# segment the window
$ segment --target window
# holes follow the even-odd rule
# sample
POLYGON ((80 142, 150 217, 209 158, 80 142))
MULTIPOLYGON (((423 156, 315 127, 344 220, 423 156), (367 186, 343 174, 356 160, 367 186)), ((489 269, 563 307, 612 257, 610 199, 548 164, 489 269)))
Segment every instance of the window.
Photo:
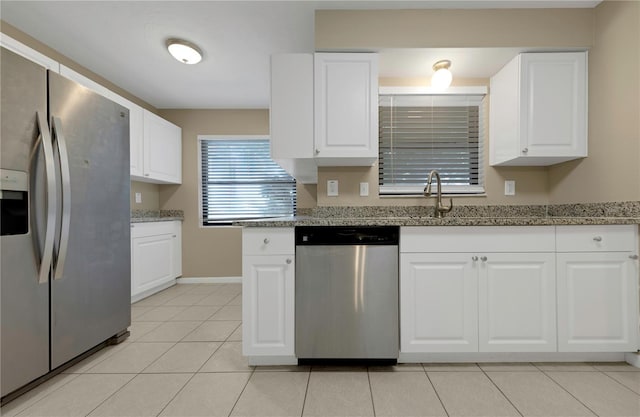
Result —
POLYGON ((217 137, 205 136, 199 137, 200 145, 201 179, 201 213, 203 225, 230 224, 232 221, 273 217, 295 216, 296 204, 296 181, 270 158, 270 148, 269 139, 264 137, 217 137))
MULTIPOLYGON (((430 170, 436 170, 441 174, 443 193, 452 194, 484 194, 483 173, 484 107, 484 94, 449 94, 445 95, 421 94, 399 94, 387 93, 388 89, 379 96, 379 182, 381 195, 422 195, 430 170)), ((478 91, 487 91, 483 87, 478 91)))

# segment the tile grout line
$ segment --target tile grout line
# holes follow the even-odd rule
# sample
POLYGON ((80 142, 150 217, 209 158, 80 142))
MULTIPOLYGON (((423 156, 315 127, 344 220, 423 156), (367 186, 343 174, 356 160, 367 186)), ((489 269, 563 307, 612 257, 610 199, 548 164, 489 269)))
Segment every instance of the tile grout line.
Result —
MULTIPOLYGON (((626 385, 617 380, 608 374, 607 372, 616 372, 614 371, 598 371, 604 374, 607 377, 614 381, 618 384, 635 394, 635 395, 640 396, 640 392, 637 392, 632 389, 626 385)), ((636 372, 634 371, 629 371, 632 372, 636 372)))
MULTIPOLYGON (((547 371, 540 369, 541 372, 554 383, 559 386, 562 390, 566 392, 573 398, 577 401, 593 414, 595 416, 600 416, 597 413, 584 403, 561 384, 549 375, 548 376, 547 371)), ((595 370, 597 371, 595 372, 601 372, 599 371, 595 370)))
POLYGON ((486 372, 482 367, 480 367, 481 371, 487 378, 498 390, 503 396, 512 406, 517 412, 520 416, 524 417, 523 413, 522 413, 505 393, 497 385, 486 372))
MULTIPOLYGON (((75 375, 74 377, 70 378, 70 380, 59 387, 44 395, 39 399, 35 401, 31 404, 21 409, 16 413, 13 415, 17 417, 25 412, 25 411, 39 403, 41 401, 65 386, 69 383, 74 380, 82 374, 59 374, 62 375, 66 375, 68 376, 75 375)), ((21 397, 17 397, 14 401, 19 399, 21 397)), ((23 394, 24 395, 27 393, 23 394)))
POLYGON ((236 407, 241 397, 256 371, 255 372, 255 368, 254 368, 251 373, 244 386, 235 401, 234 404, 229 412, 228 417, 232 416, 233 411, 236 407))
POLYGON ((447 417, 451 416, 450 415, 441 398, 435 386, 430 378, 430 377, 425 367, 424 368, 424 363, 421 363, 421 365, 425 374, 437 397, 447 416, 447 417))
POLYGON ((306 385, 302 408, 300 417, 302 417, 304 414, 304 410, 306 403, 307 395, 309 387, 310 380, 311 374, 311 368, 310 366, 308 373, 307 383, 306 385))
POLYGON ((370 392, 372 406, 373 412, 373 416, 376 417, 376 410, 374 398, 371 385, 370 374, 368 366, 366 369, 368 384, 370 392))

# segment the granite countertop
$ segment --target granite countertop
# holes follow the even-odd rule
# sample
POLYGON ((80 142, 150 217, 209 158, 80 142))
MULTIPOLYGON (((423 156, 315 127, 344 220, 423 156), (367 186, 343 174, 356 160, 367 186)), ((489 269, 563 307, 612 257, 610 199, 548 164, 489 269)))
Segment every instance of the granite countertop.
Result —
POLYGON ((183 221, 184 219, 184 215, 182 210, 132 210, 130 219, 131 223, 151 222, 166 221, 176 221, 174 220, 183 221))
POLYGON ((234 222, 234 225, 248 227, 283 227, 306 226, 360 226, 383 225, 410 226, 525 226, 548 225, 601 225, 624 224, 640 224, 640 202, 576 204, 545 206, 540 205, 530 206, 456 206, 453 212, 441 219, 433 218, 430 207, 321 207, 311 210, 310 215, 234 222))

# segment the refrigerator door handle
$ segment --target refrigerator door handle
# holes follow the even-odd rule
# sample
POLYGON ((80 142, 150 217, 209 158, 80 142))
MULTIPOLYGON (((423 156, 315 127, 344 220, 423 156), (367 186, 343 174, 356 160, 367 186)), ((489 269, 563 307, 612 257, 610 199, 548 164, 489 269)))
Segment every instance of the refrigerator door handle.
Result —
MULTIPOLYGON (((35 143, 30 156, 31 162, 31 166, 34 166, 34 159, 39 146, 42 145, 44 156, 44 160, 46 179, 46 201, 47 207, 45 228, 44 247, 41 248, 38 240, 38 232, 32 233, 35 252, 40 254, 40 264, 38 270, 38 283, 43 284, 48 283, 50 269, 51 269, 54 246, 55 234, 56 204, 56 185, 54 159, 53 149, 48 125, 45 118, 40 112, 36 112, 36 117, 38 129, 40 133, 35 143)), ((37 231, 37 227, 35 223, 35 216, 31 216, 33 230, 37 231)))
POLYGON ((69 238, 70 216, 70 172, 66 141, 63 130, 61 119, 58 117, 52 117, 52 128, 57 146, 60 160, 60 169, 62 186, 61 190, 62 200, 62 212, 60 240, 57 246, 57 254, 54 269, 53 279, 57 280, 63 277, 69 238))

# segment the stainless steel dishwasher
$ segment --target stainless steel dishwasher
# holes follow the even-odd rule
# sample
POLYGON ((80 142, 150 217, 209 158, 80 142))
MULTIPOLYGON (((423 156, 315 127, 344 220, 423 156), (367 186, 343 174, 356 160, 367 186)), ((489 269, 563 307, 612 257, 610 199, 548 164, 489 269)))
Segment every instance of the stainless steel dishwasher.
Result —
POLYGON ((296 273, 295 277, 296 345, 296 355, 299 360, 312 359, 337 359, 396 360, 399 352, 398 293, 398 250, 399 228, 390 226, 355 227, 313 226, 296 227, 296 273))

